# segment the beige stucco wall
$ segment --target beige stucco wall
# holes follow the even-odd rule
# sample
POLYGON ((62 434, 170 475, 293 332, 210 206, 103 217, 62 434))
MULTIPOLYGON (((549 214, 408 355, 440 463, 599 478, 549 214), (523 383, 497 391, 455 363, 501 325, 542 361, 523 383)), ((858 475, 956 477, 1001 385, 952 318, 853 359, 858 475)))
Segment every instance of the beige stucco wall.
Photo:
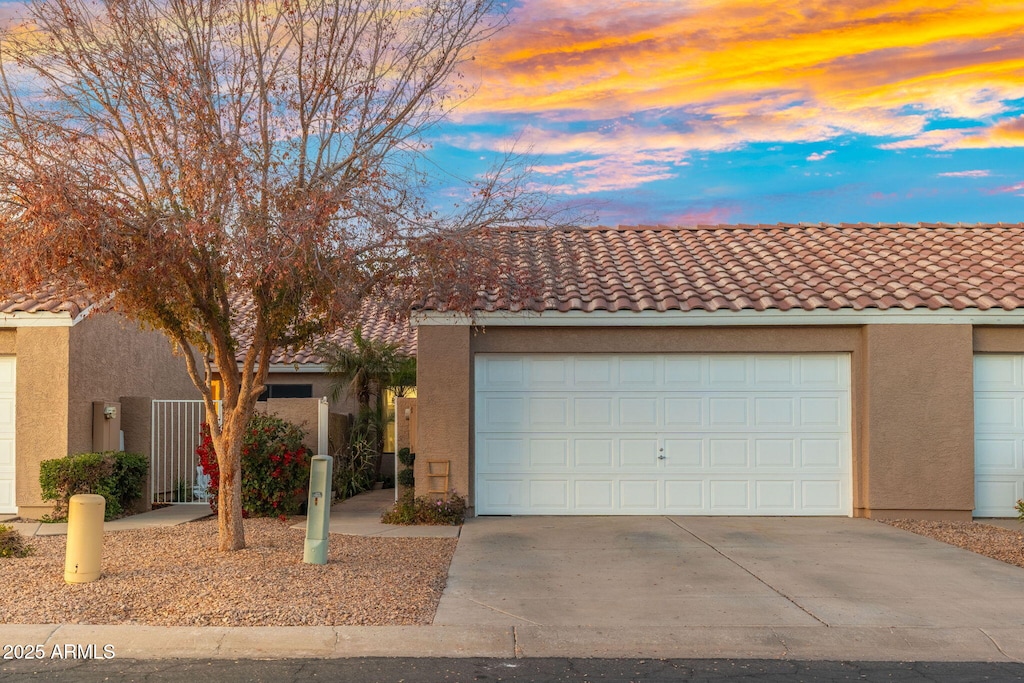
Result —
MULTIPOLYGON (((119 401, 121 397, 148 397, 152 399, 198 399, 200 395, 188 376, 184 359, 173 355, 170 343, 163 334, 153 331, 144 331, 120 315, 109 313, 90 316, 71 329, 69 350, 71 361, 69 375, 68 452, 73 453, 92 451, 92 402, 97 401, 119 401)), ((122 428, 127 436, 143 426, 122 420, 122 428)))
POLYGON ((127 448, 148 454, 149 438, 148 398, 198 398, 198 393, 187 376, 183 359, 173 356, 167 339, 157 332, 146 332, 117 314, 96 314, 71 327, 23 327, 16 330, 16 346, 18 392, 17 399, 16 490, 19 514, 35 519, 51 510, 42 500, 39 488, 39 466, 41 461, 93 450, 93 401, 119 402, 123 397, 136 397, 122 406, 121 427, 125 432, 127 448))
POLYGON ((471 423, 472 397, 470 328, 463 326, 421 326, 418 331, 417 374, 418 438, 414 474, 416 482, 416 495, 425 495, 428 489, 427 460, 451 460, 449 486, 461 494, 472 493, 470 486, 473 474, 470 459, 470 441, 473 428, 471 423))
POLYGON ((862 483, 866 492, 864 515, 878 518, 936 516, 970 520, 974 504, 973 331, 971 325, 872 325, 864 328, 866 350, 863 443, 866 474, 862 483))
MULTIPOLYGON (((68 452, 69 337, 70 327, 23 327, 16 330, 17 395, 16 400, 16 500, 21 516, 36 518, 51 511, 51 506, 43 504, 39 484, 39 466, 42 461, 66 456, 68 452)), ((91 416, 91 403, 86 409, 91 416)))
POLYGON ((265 414, 274 415, 301 428, 304 432, 303 444, 316 455, 318 450, 319 398, 291 398, 273 399, 256 403, 256 411, 265 414))
POLYGON ((452 487, 473 497, 472 434, 472 353, 538 353, 758 353, 845 352, 851 354, 853 479, 854 515, 882 517, 911 514, 932 518, 969 519, 973 505, 973 356, 975 339, 980 338, 985 350, 1024 350, 1023 331, 976 332, 968 325, 875 325, 834 327, 637 328, 488 328, 483 332, 455 326, 423 326, 419 327, 418 382, 420 420, 418 425, 417 494, 425 487, 422 469, 427 459, 452 459, 452 487))
POLYGON ((2 329, 0 332, 0 354, 7 355, 13 355, 16 351, 15 345, 16 335, 16 330, 12 329, 2 329))
POLYGON ((973 331, 974 349, 975 353, 1024 353, 1024 327, 976 327, 973 331))

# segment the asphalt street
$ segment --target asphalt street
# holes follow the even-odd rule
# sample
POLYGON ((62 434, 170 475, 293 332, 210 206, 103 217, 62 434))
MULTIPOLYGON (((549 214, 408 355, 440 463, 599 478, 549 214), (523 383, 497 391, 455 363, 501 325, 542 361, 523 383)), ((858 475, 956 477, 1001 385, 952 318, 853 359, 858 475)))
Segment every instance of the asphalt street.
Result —
POLYGON ((723 682, 780 683, 826 681, 964 683, 983 681, 1024 681, 1024 663, 962 662, 842 662, 832 661, 629 659, 578 659, 556 658, 533 659, 353 658, 347 659, 239 660, 131 660, 27 661, 5 662, 0 667, 0 681, 71 681, 89 683, 105 681, 187 683, 204 680, 226 683, 242 682, 265 683, 317 681, 347 681, 362 683, 513 683, 538 682, 569 683, 664 683, 682 681, 717 683, 723 682))

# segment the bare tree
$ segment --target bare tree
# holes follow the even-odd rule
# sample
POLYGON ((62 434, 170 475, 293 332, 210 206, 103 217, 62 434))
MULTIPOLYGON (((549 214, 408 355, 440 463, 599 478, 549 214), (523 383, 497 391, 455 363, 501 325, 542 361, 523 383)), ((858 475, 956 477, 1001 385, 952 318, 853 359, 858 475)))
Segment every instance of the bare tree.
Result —
POLYGON ((441 215, 430 212, 415 161, 423 151, 422 134, 467 95, 458 73, 476 45, 502 28, 506 18, 487 0, 30 0, 23 22, 0 35, 0 239, 5 251, 0 286, 12 290, 44 283, 85 288, 98 295, 114 294, 110 306, 168 335, 182 356, 210 414, 215 414, 211 381, 218 372, 223 385, 223 417, 211 429, 220 467, 219 546, 222 551, 244 548, 240 493, 240 450, 244 431, 264 384, 273 348, 301 346, 351 318, 365 298, 418 288, 444 292, 448 306, 466 309, 479 282, 493 276, 466 236, 478 229, 541 219, 544 203, 525 191, 520 165, 505 163, 470 187, 462 209, 441 215))

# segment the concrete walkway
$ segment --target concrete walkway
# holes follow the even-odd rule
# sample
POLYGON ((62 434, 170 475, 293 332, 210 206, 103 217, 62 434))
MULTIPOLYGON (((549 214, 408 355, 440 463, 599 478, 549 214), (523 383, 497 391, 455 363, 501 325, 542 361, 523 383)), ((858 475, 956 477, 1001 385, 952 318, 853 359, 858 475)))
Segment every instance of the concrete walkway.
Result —
MULTIPOLYGON (((64 625, 0 625, 0 641, 42 645, 48 656, 67 645, 112 645, 117 658, 255 658, 380 656, 771 658, 802 660, 956 661, 1024 661, 1024 570, 869 520, 846 519, 651 517, 611 518, 471 518, 464 527, 433 626, 212 628, 64 625)), ((355 499, 332 509, 332 527, 381 535, 391 530, 371 526, 388 492, 376 492, 372 498, 355 499)))
MULTIPOLYGON (((104 523, 104 531, 117 531, 172 526, 205 518, 213 515, 208 504, 178 504, 110 521, 104 523)), ((25 537, 67 535, 67 523, 42 523, 35 521, 8 523, 25 537)))
MULTIPOLYGON (((439 537, 458 538, 461 527, 456 526, 415 526, 389 525, 381 523, 381 514, 395 503, 395 489, 380 489, 362 493, 332 506, 329 527, 329 533, 365 536, 410 537, 439 537)), ((305 528, 305 521, 293 525, 293 528, 305 528)))

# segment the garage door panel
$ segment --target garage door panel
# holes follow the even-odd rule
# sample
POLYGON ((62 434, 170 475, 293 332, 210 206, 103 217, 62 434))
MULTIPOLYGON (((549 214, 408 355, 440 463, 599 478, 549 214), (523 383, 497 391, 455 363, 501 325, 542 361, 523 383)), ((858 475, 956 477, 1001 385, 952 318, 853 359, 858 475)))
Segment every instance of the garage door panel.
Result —
POLYGON ((699 359, 691 358, 670 357, 665 359, 663 375, 665 387, 673 389, 693 389, 700 388, 704 383, 702 379, 702 364, 699 359))
POLYGON ((564 428, 571 425, 569 414, 569 401, 567 397, 532 397, 528 399, 529 411, 529 418, 525 428, 531 431, 541 430, 546 431, 552 427, 564 428))
POLYGON ((787 511, 795 508, 797 503, 796 486, 796 481, 762 481, 755 481, 756 508, 760 510, 766 510, 787 511))
POLYGON ((619 372, 619 386, 628 387, 632 385, 638 386, 645 390, 657 384, 657 370, 655 360, 647 358, 633 358, 629 359, 621 359, 618 364, 619 372))
POLYGON ((706 481, 702 479, 677 479, 671 478, 666 480, 664 485, 665 493, 665 512, 679 514, 702 514, 706 509, 706 481))
POLYGON ((635 513, 650 513, 657 512, 661 506, 659 498, 660 481, 653 479, 645 480, 627 480, 619 482, 620 508, 635 513))
POLYGON ((1018 454, 1018 441, 1012 439, 982 438, 976 442, 976 467, 989 472, 996 470, 1004 470, 1009 474, 1020 468, 1021 464, 1018 454))
POLYGON ((529 462, 531 467, 544 468, 553 468, 557 470, 563 470, 569 467, 568 450, 568 440, 563 438, 555 439, 530 439, 529 444, 529 462))
POLYGON ((800 465, 803 470, 810 470, 816 468, 822 468, 834 471, 842 466, 844 455, 844 443, 839 439, 805 439, 800 439, 800 450, 801 456, 800 465))
POLYGON ((600 468, 607 471, 612 468, 614 461, 613 454, 616 450, 615 440, 611 438, 600 438, 596 439, 576 439, 574 445, 575 458, 574 463, 577 468, 600 468))
POLYGON ((746 468, 750 467, 749 454, 749 445, 747 439, 717 438, 709 438, 709 464, 711 469, 746 468))
POLYGON ((1016 517, 1015 502, 1024 496, 1024 355, 980 354, 975 356, 974 368, 975 412, 975 517, 1016 517))
POLYGON ((482 431, 498 431, 521 430, 526 427, 526 401, 522 398, 492 396, 483 399, 482 409, 477 411, 477 419, 479 427, 482 431))
POLYGON ((1020 411, 1019 406, 1021 399, 1008 394, 998 395, 993 392, 977 398, 975 402, 976 416, 976 426, 980 428, 983 433, 990 433, 994 430, 1014 430, 1021 427, 1020 411))
POLYGON ((774 439, 756 439, 755 444, 755 465, 760 468, 773 468, 794 469, 797 465, 797 445, 795 440, 789 439, 782 440, 774 439))
MULTIPOLYGON (((519 376, 512 363, 495 374, 485 368, 500 355, 477 355, 476 507, 479 514, 789 514, 851 514, 850 487, 849 398, 835 372, 812 388, 801 384, 805 356, 707 356, 689 355, 549 356, 540 354, 518 357, 526 387, 513 391, 506 387, 519 376), (804 485, 809 480, 826 479, 828 506, 818 505, 813 513, 804 509, 804 485), (551 388, 562 375, 554 368, 565 368, 567 387, 551 388), (517 405, 528 405, 526 419, 519 419, 517 405), (543 371, 535 372, 532 363, 544 361, 543 371), (487 388, 495 375, 503 384, 487 388)), ((831 370, 844 365, 841 357, 825 364, 831 370)))
POLYGON ((671 398, 664 399, 665 407, 664 413, 666 427, 677 427, 681 428, 702 426, 705 412, 702 400, 698 398, 671 398))
POLYGON ((617 508, 615 494, 615 482, 607 480, 579 480, 575 480, 575 506, 577 510, 588 511, 593 514, 606 514, 612 512, 617 508))
POLYGON ((689 439, 667 438, 664 441, 665 468, 669 470, 687 469, 696 470, 701 470, 705 468, 704 454, 705 450, 703 440, 699 439, 689 439))
POLYGON ((574 413, 574 425, 582 427, 591 427, 610 428, 616 426, 613 416, 614 400, 610 397, 597 397, 593 398, 575 398, 573 403, 574 413))
POLYGON ((619 464, 621 469, 625 471, 638 469, 648 471, 656 467, 658 460, 658 439, 631 439, 625 438, 619 440, 619 464))
POLYGON ((712 428, 723 427, 748 426, 748 399, 737 397, 720 397, 709 399, 709 415, 708 426, 712 428))
POLYGON ((750 512, 752 508, 750 504, 750 488, 751 482, 747 480, 713 480, 709 481, 710 505, 710 512, 715 513, 725 512, 735 514, 735 513, 750 512))
POLYGON ((1024 385, 1024 362, 1020 356, 1008 355, 980 355, 976 357, 974 374, 975 382, 975 389, 982 392, 1019 391, 1024 385))
POLYGON ((568 367, 569 363, 564 359, 556 359, 554 360, 536 360, 530 364, 530 378, 532 387, 550 389, 567 389, 571 383, 571 368, 568 367))
POLYGON ((796 409, 795 400, 791 398, 772 398, 762 397, 754 399, 754 406, 755 424, 759 426, 777 426, 792 427, 796 426, 796 409))
POLYGON ((612 384, 612 363, 610 359, 577 358, 573 359, 574 378, 574 386, 602 387, 611 388, 612 384))
POLYGON ((843 502, 844 491, 842 482, 837 480, 806 480, 801 482, 802 507, 806 510, 818 511, 829 514, 834 514, 844 507, 843 502))

